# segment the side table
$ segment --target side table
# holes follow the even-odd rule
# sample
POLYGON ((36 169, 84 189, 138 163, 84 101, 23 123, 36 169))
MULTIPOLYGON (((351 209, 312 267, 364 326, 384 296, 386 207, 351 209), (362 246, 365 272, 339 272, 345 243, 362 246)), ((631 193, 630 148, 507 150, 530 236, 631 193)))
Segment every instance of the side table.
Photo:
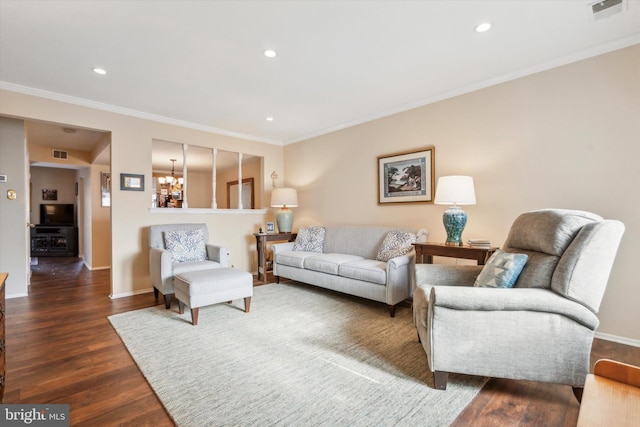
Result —
POLYGON ((256 240, 256 245, 258 261, 257 281, 264 283, 268 283, 268 272, 266 264, 266 260, 267 242, 287 241, 290 242, 295 240, 297 233, 254 233, 256 240))
POLYGON ((490 257, 499 247, 480 248, 482 247, 473 247, 468 245, 458 246, 450 246, 443 243, 414 243, 416 254, 416 263, 433 264, 433 256, 440 256, 476 260, 478 265, 484 265, 490 257))

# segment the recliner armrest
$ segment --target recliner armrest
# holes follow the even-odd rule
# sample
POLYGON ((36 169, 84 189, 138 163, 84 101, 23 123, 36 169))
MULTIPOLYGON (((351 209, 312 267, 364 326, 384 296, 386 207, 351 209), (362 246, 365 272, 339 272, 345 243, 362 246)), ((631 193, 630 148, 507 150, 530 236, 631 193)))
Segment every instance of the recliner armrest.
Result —
POLYGON ((581 304, 570 300, 548 289, 518 288, 492 288, 448 286, 433 286, 428 303, 435 309, 439 307, 457 310, 492 312, 490 311, 530 311, 557 314, 567 317, 593 330, 598 327, 599 321, 596 315, 581 304))
POLYGON ((218 262, 223 267, 229 267, 229 254, 228 250, 224 247, 207 243, 206 246, 207 253, 207 257, 209 260, 218 262))
POLYGON ((476 278, 480 273, 484 266, 478 266, 472 265, 462 266, 435 264, 416 264, 415 268, 416 274, 416 285, 443 286, 464 286, 468 287, 473 286, 476 278))

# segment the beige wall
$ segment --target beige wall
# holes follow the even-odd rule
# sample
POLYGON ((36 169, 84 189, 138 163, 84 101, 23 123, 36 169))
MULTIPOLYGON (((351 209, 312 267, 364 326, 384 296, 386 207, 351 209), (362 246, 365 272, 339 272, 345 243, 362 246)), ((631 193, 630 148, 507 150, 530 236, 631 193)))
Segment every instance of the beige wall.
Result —
POLYGON ((623 221, 627 228, 601 308, 599 332, 640 341, 640 288, 637 284, 640 232, 640 46, 635 46, 408 111, 285 147, 286 185, 298 188, 300 207, 295 208, 295 227, 313 224, 386 224, 428 229, 431 241, 443 241, 447 238, 440 218, 446 206, 427 204, 377 206, 377 156, 431 145, 435 146, 435 176, 460 174, 474 176, 478 204, 464 208, 470 217, 463 238, 486 238, 501 245, 513 220, 520 212, 550 207, 586 210, 623 221))
MULTIPOLYGON (((111 171, 114 183, 119 181, 120 173, 137 173, 146 175, 145 182, 149 183, 152 174, 151 165, 151 154, 152 140, 182 141, 189 144, 245 153, 264 157, 264 171, 277 171, 283 176, 283 147, 171 125, 8 91, 0 91, 0 114, 15 117, 43 120, 103 131, 111 132, 111 171)), ((204 222, 208 224, 211 241, 224 245, 231 252, 231 263, 249 272, 255 255, 255 239, 252 234, 269 219, 270 215, 258 210, 236 214, 232 212, 220 213, 184 213, 174 209, 164 213, 150 212, 152 186, 147 184, 145 191, 120 191, 118 187, 112 190, 111 210, 112 244, 111 257, 112 293, 115 297, 150 291, 151 287, 148 271, 148 236, 147 227, 152 224, 183 222, 204 222)), ((271 183, 270 176, 263 176, 262 183, 271 183)))
POLYGON ((7 181, 0 184, 0 272, 8 273, 5 287, 6 295, 27 295, 29 279, 29 261, 30 250, 29 239, 30 229, 26 227, 29 220, 29 195, 27 154, 24 121, 11 118, 0 117, 0 174, 6 175, 7 181), (8 190, 15 190, 16 197, 13 201, 7 197, 8 190))

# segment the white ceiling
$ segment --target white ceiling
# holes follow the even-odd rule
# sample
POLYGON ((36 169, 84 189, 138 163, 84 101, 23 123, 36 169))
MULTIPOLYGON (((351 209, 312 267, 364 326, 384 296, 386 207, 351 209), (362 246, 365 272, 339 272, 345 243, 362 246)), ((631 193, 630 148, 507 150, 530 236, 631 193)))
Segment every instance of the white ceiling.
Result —
POLYGON ((455 0, 404 1, 58 1, 0 0, 0 88, 39 95, 99 108, 277 144, 287 144, 487 86, 640 42, 640 0, 623 0, 623 12, 596 21, 589 6, 594 1, 578 0, 459 1, 455 0), (494 25, 488 33, 474 33, 475 25, 488 20, 494 25), (279 55, 271 60, 262 54, 265 49, 275 49, 279 55), (92 67, 102 67, 109 72, 105 77, 92 72, 92 67))

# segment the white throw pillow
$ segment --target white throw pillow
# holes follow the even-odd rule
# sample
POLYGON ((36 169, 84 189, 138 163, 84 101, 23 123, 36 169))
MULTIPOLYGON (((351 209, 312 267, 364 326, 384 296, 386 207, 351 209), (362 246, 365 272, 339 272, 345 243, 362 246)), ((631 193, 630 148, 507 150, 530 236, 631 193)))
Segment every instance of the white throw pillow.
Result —
POLYGON ((188 262, 203 261, 207 259, 206 249, 203 229, 185 229, 181 230, 173 230, 165 231, 164 236, 165 242, 165 246, 172 254, 172 258, 174 262, 188 262))
POLYGON ((312 226, 310 227, 304 227, 300 228, 297 234, 293 249, 295 251, 317 252, 322 254, 325 234, 325 228, 321 226, 312 226))
POLYGON ((412 244, 416 242, 417 238, 416 234, 407 232, 397 231, 390 231, 386 236, 378 252, 376 259, 385 262, 395 257, 404 255, 410 252, 413 248, 412 244))

